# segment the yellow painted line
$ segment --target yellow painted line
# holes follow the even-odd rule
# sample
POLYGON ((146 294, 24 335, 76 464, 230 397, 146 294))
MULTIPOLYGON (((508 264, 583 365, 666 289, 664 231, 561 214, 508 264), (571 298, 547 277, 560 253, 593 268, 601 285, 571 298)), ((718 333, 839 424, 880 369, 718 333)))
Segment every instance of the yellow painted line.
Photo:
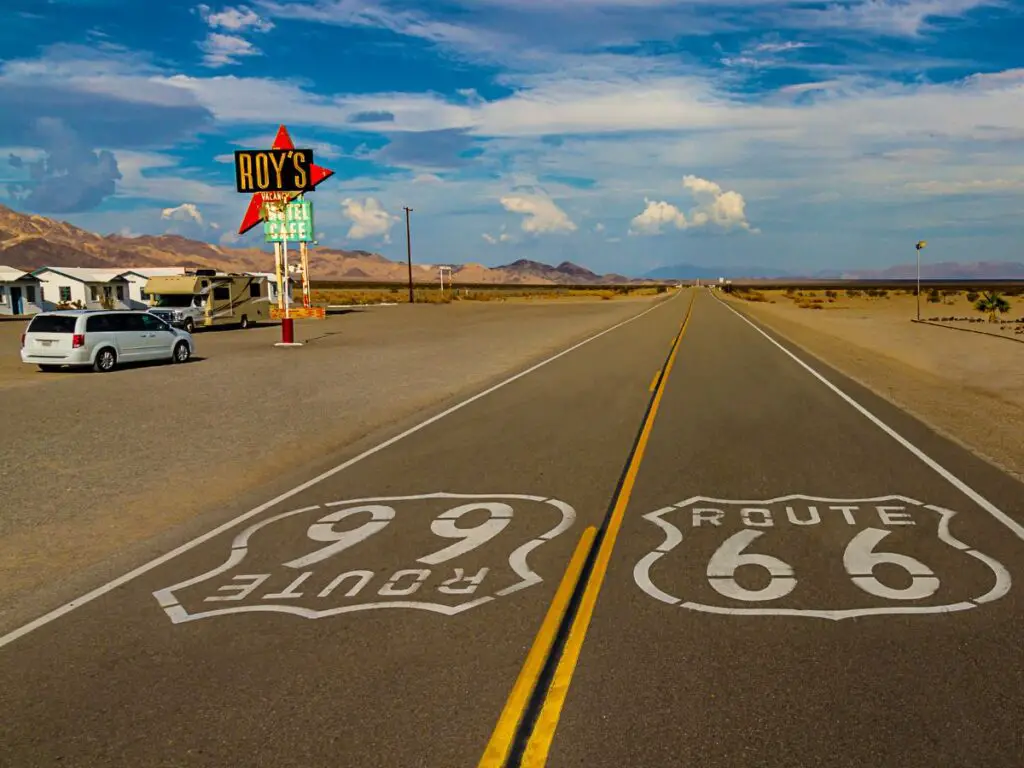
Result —
POLYGON ((525 750, 521 764, 522 768, 542 768, 546 763, 564 704, 607 570, 611 556, 638 473, 668 379, 690 319, 693 303, 692 299, 666 365, 616 500, 589 579, 541 710, 525 750))
POLYGON ((654 376, 649 386, 649 391, 654 392, 658 382, 659 377, 661 374, 661 370, 655 372, 654 376))
POLYGON ((478 768, 501 768, 508 758, 518 727, 551 649, 576 587, 586 560, 590 553, 597 531, 596 527, 590 526, 584 530, 517 679, 514 684, 482 758, 478 764, 478 768))

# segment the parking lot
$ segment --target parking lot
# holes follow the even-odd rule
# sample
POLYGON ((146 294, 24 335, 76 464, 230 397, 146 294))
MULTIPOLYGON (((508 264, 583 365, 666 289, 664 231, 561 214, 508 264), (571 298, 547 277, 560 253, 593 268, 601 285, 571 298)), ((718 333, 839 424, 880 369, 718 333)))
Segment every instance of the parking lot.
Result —
POLYGON ((197 332, 197 358, 184 366, 144 365, 102 374, 79 372, 44 373, 20 362, 18 350, 24 322, 0 322, 0 421, 5 439, 0 450, 0 485, 4 490, 0 528, 0 628, 10 627, 73 595, 76 588, 161 550, 162 544, 246 505, 265 501, 276 487, 286 487, 301 464, 308 477, 309 467, 362 447, 445 402, 639 312, 656 301, 650 297, 591 303, 483 304, 377 307, 296 323, 296 339, 307 343, 301 348, 278 348, 279 326, 197 332))

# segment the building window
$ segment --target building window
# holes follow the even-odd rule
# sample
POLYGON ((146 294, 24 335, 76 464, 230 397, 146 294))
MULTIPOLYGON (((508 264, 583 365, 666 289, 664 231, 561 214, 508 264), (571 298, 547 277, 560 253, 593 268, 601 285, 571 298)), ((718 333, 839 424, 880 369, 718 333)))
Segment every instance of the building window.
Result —
POLYGON ((6 304, 6 295, 4 286, 0 286, 0 304, 6 304))
POLYGON ((26 299, 28 303, 34 304, 36 301, 35 286, 26 286, 25 290, 26 294, 26 299))
POLYGON ((111 298, 113 293, 112 286, 107 285, 103 287, 104 295, 107 298, 111 298))
POLYGON ((124 290, 123 286, 119 285, 116 288, 117 299, 123 301, 124 299, 124 290))
POLYGON ((90 286, 90 293, 92 301, 98 301, 99 297, 99 294, 97 286, 90 286))
MULTIPOLYGON (((71 288, 68 286, 59 286, 59 300, 62 302, 71 302, 71 288)), ((95 289, 94 289, 94 294, 93 298, 95 299, 95 289)))
POLYGON ((141 297, 142 301, 149 301, 150 299, 150 295, 142 289, 141 293, 141 297))

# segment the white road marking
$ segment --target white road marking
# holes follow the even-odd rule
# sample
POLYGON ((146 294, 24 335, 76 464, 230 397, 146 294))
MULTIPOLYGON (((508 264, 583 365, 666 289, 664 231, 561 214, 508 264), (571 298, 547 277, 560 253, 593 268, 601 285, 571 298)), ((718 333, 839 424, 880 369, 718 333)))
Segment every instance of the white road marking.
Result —
POLYGON ((684 291, 679 291, 676 295, 585 339, 486 389, 464 400, 344 462, 252 509, 112 580, 14 630, 0 637, 1 648, 179 556, 288 499, 308 489, 458 411, 513 383, 584 346, 618 329, 635 321, 675 300, 684 291))
MULTIPOLYGON (((1007 595, 1013 581, 1004 565, 952 536, 948 526, 956 512, 899 495, 844 500, 797 494, 763 500, 729 500, 697 496, 642 516, 661 530, 666 540, 637 563, 632 574, 640 589, 660 602, 694 611, 737 616, 789 616, 837 620, 872 615, 913 614, 941 614, 969 610, 1007 595), (810 531, 802 520, 793 519, 797 501, 823 513, 815 524, 848 529, 855 524, 862 527, 842 548, 842 565, 852 585, 880 602, 870 607, 836 609, 826 604, 796 609, 785 600, 806 577, 790 564, 764 551, 788 534, 810 531), (909 524, 917 537, 934 534, 939 542, 986 566, 994 580, 990 589, 982 595, 967 595, 954 586, 935 598, 944 604, 907 605, 907 601, 922 601, 935 595, 943 584, 928 566, 908 555, 877 548, 894 528, 903 529, 909 524), (684 593, 680 597, 655 584, 651 569, 674 550, 681 550, 677 557, 689 558, 693 552, 708 550, 699 540, 726 536, 709 558, 705 571, 707 586, 732 602, 773 604, 762 608, 710 604, 709 599, 693 599, 701 594, 701 578, 680 580, 675 572, 675 590, 684 593), (897 589, 880 582, 873 573, 875 567, 883 564, 901 569, 910 579, 910 585, 897 589), (744 588, 734 577, 740 568, 759 567, 769 581, 759 589, 744 588), (795 527, 786 526, 781 531, 765 532, 760 523, 741 514, 752 507, 756 505, 767 513, 766 519, 791 522, 795 527), (707 526, 709 510, 716 512, 715 521, 730 520, 734 527, 723 531, 720 525, 707 526), (914 521, 910 509, 934 512, 938 517, 914 521), (756 542, 761 552, 744 552, 756 542), (890 529, 876 528, 878 519, 890 529), (884 503, 902 501, 901 507, 884 503), (696 551, 688 542, 697 539, 696 551), (786 503, 784 515, 779 504, 786 503), (932 530, 930 519, 938 523, 932 530)), ((847 592, 839 601, 862 602, 847 592)), ((662 567, 660 579, 670 574, 662 567)))
POLYGON ((1024 540, 1024 527, 997 507, 991 502, 897 432, 781 344, 754 323, 720 299, 715 297, 717 301, 750 326, 875 425, 910 452, 949 483, 1013 532, 1019 538, 1024 540))
MULTIPOLYGON (((508 557, 508 564, 517 581, 491 595, 478 597, 453 606, 432 600, 371 602, 362 604, 324 605, 314 608, 272 602, 191 612, 181 603, 195 604, 196 596, 180 599, 179 592, 222 576, 244 562, 255 534, 281 520, 322 509, 320 505, 277 513, 248 526, 233 537, 226 562, 206 572, 152 593, 174 624, 233 614, 257 611, 286 613, 314 619, 373 609, 419 609, 452 616, 476 606, 544 581, 527 563, 529 553, 571 527, 577 516, 571 505, 556 499, 520 494, 462 494, 439 492, 410 496, 350 499, 321 505, 342 508, 318 519, 307 529, 307 536, 317 541, 334 543, 307 556, 283 563, 284 567, 314 565, 339 553, 381 531, 396 519, 396 509, 383 503, 446 499, 470 502, 445 511, 431 522, 431 530, 436 536, 461 540, 415 562, 438 565, 486 544, 511 522, 515 509, 505 501, 531 501, 557 513, 557 522, 544 533, 520 545, 508 557), (472 528, 458 529, 453 523, 466 513, 484 508, 492 514, 491 519, 472 528), (333 525, 351 516, 368 514, 373 518, 356 528, 335 534, 333 525)), ((214 595, 203 598, 202 602, 236 602, 246 599, 273 574, 234 574, 232 582, 216 589, 214 595), (215 594, 234 591, 227 596, 215 594)), ((411 596, 436 572, 428 569, 398 569, 376 594, 384 597, 411 596)), ((468 579, 463 568, 454 568, 454 577, 444 581, 437 591, 447 595, 473 595, 491 568, 484 567, 468 579)), ((354 575, 360 581, 343 594, 349 598, 357 596, 376 574, 370 570, 352 570, 352 563, 338 566, 346 568, 319 592, 318 599, 327 598, 341 582, 354 575)), ((281 592, 262 595, 261 600, 287 600, 304 596, 294 590, 315 573, 308 570, 294 579, 288 573, 289 585, 281 592)))

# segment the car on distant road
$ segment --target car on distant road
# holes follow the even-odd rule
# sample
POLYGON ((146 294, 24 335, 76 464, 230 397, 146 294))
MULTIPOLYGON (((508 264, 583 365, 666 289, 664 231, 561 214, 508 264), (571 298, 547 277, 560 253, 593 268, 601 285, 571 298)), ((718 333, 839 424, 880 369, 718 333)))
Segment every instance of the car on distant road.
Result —
POLYGON ((23 363, 37 365, 42 371, 53 371, 65 366, 90 367, 99 372, 108 372, 125 363, 166 360, 175 363, 186 363, 195 353, 194 339, 187 331, 173 327, 149 312, 125 310, 66 310, 41 313, 34 316, 22 337, 21 358, 23 363))

